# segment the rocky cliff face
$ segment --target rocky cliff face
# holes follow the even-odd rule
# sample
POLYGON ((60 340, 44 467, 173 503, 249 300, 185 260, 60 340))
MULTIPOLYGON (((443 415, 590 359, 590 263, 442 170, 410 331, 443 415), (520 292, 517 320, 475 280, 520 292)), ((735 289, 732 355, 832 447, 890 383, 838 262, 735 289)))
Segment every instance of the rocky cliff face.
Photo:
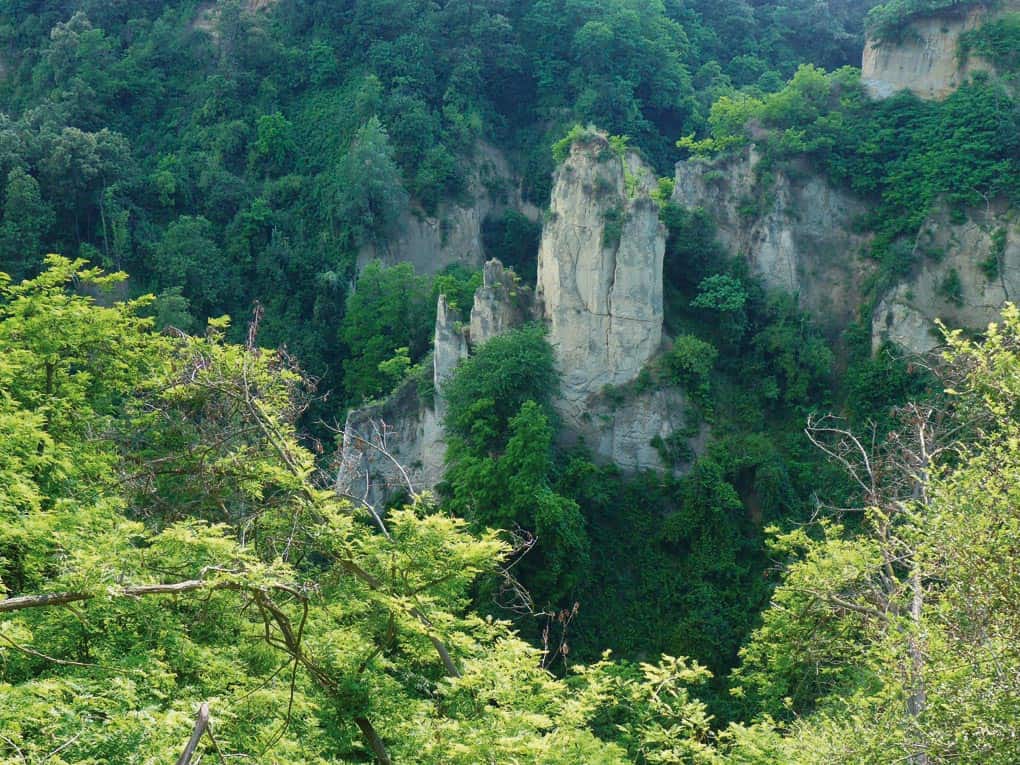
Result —
POLYGON ((854 221, 868 210, 864 203, 850 194, 832 187, 808 167, 795 168, 796 172, 776 172, 769 188, 759 189, 755 176, 757 158, 752 148, 739 155, 711 162, 693 160, 677 163, 673 201, 689 209, 703 208, 715 223, 719 240, 731 254, 747 258, 751 273, 759 276, 768 288, 797 296, 800 306, 815 315, 822 326, 831 331, 842 329, 854 319, 861 300, 860 286, 870 265, 859 256, 866 251, 869 237, 855 232, 854 221))
MULTIPOLYGON (((683 470, 683 465, 665 464, 653 442, 687 429, 688 400, 680 389, 642 390, 633 382, 662 348, 664 228, 659 219, 659 208, 650 195, 657 180, 635 154, 615 155, 603 136, 592 136, 573 145, 571 153, 557 173, 539 251, 537 301, 548 328, 561 377, 561 393, 555 404, 565 423, 560 439, 568 444, 583 441, 599 461, 615 463, 625 470, 683 470)), ((703 446, 704 432, 692 447, 703 446)))
POLYGON ((961 35, 1005 13, 1020 10, 1020 3, 1015 0, 1003 0, 1002 2, 977 5, 962 13, 939 13, 914 19, 904 31, 901 40, 884 42, 868 41, 864 51, 862 65, 862 80, 871 96, 879 99, 886 98, 899 91, 906 89, 925 99, 941 99, 950 95, 975 72, 994 72, 994 68, 988 61, 973 55, 961 62, 959 43, 961 35))
POLYGON ((935 323, 937 317, 948 326, 981 330, 998 317, 1004 302, 1017 300, 1020 295, 1020 226, 1011 210, 991 208, 975 212, 963 223, 952 223, 948 211, 940 210, 927 221, 917 239, 918 256, 921 261, 910 277, 883 297, 875 311, 872 328, 873 346, 878 347, 883 341, 890 340, 910 352, 924 353, 941 344, 941 335, 935 323))
POLYGON ((485 264, 483 284, 476 293, 469 324, 465 325, 450 307, 445 294, 438 299, 432 358, 434 392, 430 401, 423 400, 414 381, 407 381, 384 401, 352 410, 346 420, 336 480, 337 490, 355 500, 378 506, 401 492, 431 490, 442 478, 445 463, 446 445, 442 422, 445 412, 443 389, 461 360, 491 337, 524 323, 530 315, 532 299, 531 291, 519 285, 513 273, 504 269, 498 259, 485 264))
MULTIPOLYGON (((687 207, 704 209, 715 222, 719 239, 731 254, 743 256, 767 287, 796 295, 800 305, 834 336, 856 319, 864 298, 864 284, 876 266, 867 256, 869 237, 856 232, 855 219, 867 212, 867 204, 844 190, 834 188, 807 166, 776 174, 767 205, 749 204, 762 193, 755 188, 753 150, 741 156, 712 162, 690 161, 677 164, 674 201, 687 207)), ((926 221, 914 243, 917 264, 910 274, 879 298, 872 320, 873 348, 889 339, 909 352, 924 353, 941 343, 936 318, 950 326, 980 330, 996 319, 1004 302, 1020 297, 1020 227, 1010 209, 991 205, 985 210, 975 210, 962 222, 953 222, 947 210, 939 210, 926 221)))
POLYGON ((518 278, 512 271, 505 269, 499 260, 494 259, 487 262, 483 269, 483 282, 481 287, 476 291, 471 312, 469 334, 471 346, 477 348, 492 338, 524 323, 530 318, 533 305, 533 291, 519 283, 518 278))
POLYGON ((511 207, 537 220, 538 210, 522 200, 519 182, 502 153, 490 145, 480 143, 468 168, 467 204, 448 202, 441 205, 435 217, 428 216, 420 208, 410 207, 401 214, 394 231, 383 246, 367 245, 359 252, 358 267, 376 258, 390 265, 403 262, 412 263, 419 274, 434 274, 453 264, 461 264, 471 268, 481 267, 483 259, 482 226, 489 214, 511 207))
POLYGON ((662 336, 662 272, 666 233, 658 217, 658 208, 649 195, 655 178, 635 155, 614 156, 604 138, 594 137, 588 141, 575 144, 569 157, 557 173, 548 220, 544 226, 539 254, 537 297, 550 328, 549 340, 554 349, 562 378, 562 413, 569 425, 578 425, 587 399, 607 385, 621 385, 633 380, 660 347, 662 336))

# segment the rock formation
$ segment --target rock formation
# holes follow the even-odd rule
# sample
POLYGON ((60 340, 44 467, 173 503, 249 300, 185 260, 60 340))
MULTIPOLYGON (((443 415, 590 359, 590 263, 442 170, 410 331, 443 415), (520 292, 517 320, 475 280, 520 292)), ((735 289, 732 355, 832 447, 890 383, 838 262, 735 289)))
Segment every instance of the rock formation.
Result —
POLYGON ((529 316, 532 291, 520 284, 518 278, 512 271, 505 269, 499 260, 494 259, 487 262, 483 269, 483 284, 475 293, 470 319, 470 342, 472 347, 477 348, 493 337, 524 323, 529 316))
POLYGON ((444 202, 433 218, 419 208, 409 207, 400 215, 393 233, 382 247, 366 244, 359 253, 358 268, 376 258, 390 265, 403 262, 412 263, 419 274, 434 274, 455 263, 472 268, 481 267, 483 258, 482 227, 487 217, 508 207, 516 209, 533 218, 537 218, 538 210, 523 201, 519 188, 519 182, 502 153, 487 144, 480 143, 476 148, 475 157, 467 166, 468 187, 465 196, 469 203, 444 202))
POLYGON ((962 12, 949 10, 914 19, 907 26, 899 40, 893 41, 868 40, 864 51, 862 65, 862 81, 872 98, 886 98, 901 90, 908 89, 923 99, 941 99, 950 95, 975 72, 995 72, 992 64, 976 55, 969 55, 965 61, 961 60, 959 45, 961 35, 1005 13, 1020 11, 1019 0, 1003 0, 1002 2, 976 5, 962 12))
POLYGON ((445 294, 438 298, 433 350, 431 357, 433 388, 430 400, 423 400, 415 380, 406 381, 384 401, 352 410, 346 420, 336 483, 338 491, 355 499, 376 506, 404 491, 430 490, 442 479, 446 449, 445 436, 442 425, 445 409, 442 392, 459 362, 489 338, 523 323, 528 315, 531 293, 517 284, 516 277, 496 259, 485 265, 483 286, 477 291, 469 323, 470 329, 450 307, 445 294))
POLYGON ((593 134, 574 144, 568 157, 556 175, 550 210, 544 227, 539 254, 537 303, 547 323, 561 378, 560 396, 554 403, 563 420, 562 443, 584 442, 598 461, 613 462, 627 471, 681 469, 683 465, 665 465, 653 442, 687 429, 687 397, 678 389, 641 390, 634 382, 662 348, 664 228, 659 219, 659 208, 650 195, 656 184, 654 175, 634 153, 617 156, 604 136, 593 134))
POLYGON ((622 385, 634 379, 660 347, 662 338, 662 270, 666 235, 655 202, 648 196, 655 178, 634 154, 616 157, 603 137, 597 136, 574 144, 568 159, 557 172, 550 210, 543 232, 539 254, 537 299, 550 328, 549 339, 555 351, 562 378, 561 409, 568 425, 579 425, 589 397, 606 386, 622 385))
POLYGON ((936 316, 948 326, 980 330, 998 318, 1004 302, 1017 300, 1020 295, 1020 226, 1008 209, 974 211, 966 221, 954 224, 945 208, 927 220, 918 236, 916 247, 920 263, 908 278, 883 297, 875 311, 872 328, 874 348, 888 339, 910 352, 925 353, 941 343, 942 337, 935 323, 936 316))
POLYGON ((468 339, 458 317, 449 307, 446 295, 440 295, 438 300, 433 353, 433 376, 435 391, 440 392, 444 384, 450 377, 459 362, 468 355, 468 339))
MULTIPOLYGON (((796 295, 799 302, 833 336, 853 322, 864 299, 863 288, 876 263, 867 258, 870 237, 857 232, 854 221, 868 210, 866 203, 846 191, 833 187, 818 173, 803 165, 795 173, 777 172, 766 198, 770 201, 748 214, 747 202, 763 194, 755 186, 753 149, 740 156, 709 162, 694 160, 677 163, 674 201, 686 207, 704 209, 716 224, 719 241, 730 253, 747 258, 751 272, 759 276, 767 287, 796 295)), ((954 222, 946 209, 937 210, 925 223, 914 242, 916 266, 908 276, 880 297, 872 321, 873 348, 888 340, 915 354, 929 351, 942 341, 935 320, 942 319, 948 326, 980 330, 996 319, 1004 302, 1020 297, 1020 226, 1007 208, 990 205, 986 210, 973 210, 963 222, 954 222)))
POLYGON ((847 326, 855 317, 861 298, 860 285, 870 264, 859 256, 867 251, 869 238, 855 231, 854 221, 868 210, 866 204, 849 193, 833 187, 809 167, 799 167, 796 173, 776 172, 768 188, 760 188, 754 171, 758 160, 752 148, 742 154, 713 161, 691 160, 677 163, 673 201, 689 209, 703 208, 716 225, 718 238, 727 251, 747 259, 751 273, 761 278, 767 288, 795 295, 801 307, 813 314, 830 334, 847 326))

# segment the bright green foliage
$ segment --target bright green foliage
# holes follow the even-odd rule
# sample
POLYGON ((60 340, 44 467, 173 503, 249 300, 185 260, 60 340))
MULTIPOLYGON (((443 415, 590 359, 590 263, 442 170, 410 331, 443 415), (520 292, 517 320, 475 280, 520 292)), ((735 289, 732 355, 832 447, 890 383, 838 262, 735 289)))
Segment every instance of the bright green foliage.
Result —
MULTIPOLYGON (((869 33, 880 42, 895 42, 902 38, 910 21, 919 17, 934 15, 962 16, 977 5, 982 4, 980 0, 887 0, 869 11, 867 18, 869 33)), ((998 0, 991 0, 993 4, 998 0)))
MULTIPOLYGON (((184 747, 198 702, 210 702, 216 745, 224 756, 295 765, 370 759, 428 763, 476 762, 625 763, 627 748, 653 762, 675 762, 693 752, 707 758, 712 741, 705 712, 685 687, 705 679, 705 671, 674 658, 635 672, 603 662, 565 683, 540 668, 540 652, 518 639, 504 623, 481 619, 465 609, 474 579, 498 566, 507 549, 491 532, 472 536, 463 522, 422 501, 387 514, 384 535, 366 517, 317 484, 314 458, 296 442, 295 426, 306 388, 285 354, 223 344, 224 320, 203 338, 157 335, 136 314, 142 302, 101 307, 64 289, 72 278, 98 289, 117 280, 55 257, 39 280, 5 288, 0 310, 0 478, 0 758, 29 761, 93 762, 173 761, 184 747), (5 598, 45 594, 72 601, 64 608, 44 604, 13 611, 5 598), (598 721, 619 718, 628 733, 618 744, 618 734, 598 721)), ((532 403, 510 425, 522 441, 507 445, 507 456, 526 466, 534 463, 531 440, 551 436, 532 403)), ((198 749, 203 759, 215 757, 211 738, 198 749)))
POLYGON ((450 309, 458 312, 465 320, 469 318, 474 299, 475 292, 482 284, 482 273, 478 271, 472 271, 457 263, 446 268, 434 278, 432 286, 432 296, 431 303, 435 305, 440 295, 446 295, 450 309))
POLYGON ((449 509, 482 528, 523 529, 537 537, 536 549, 523 560, 520 571, 539 606, 554 605, 586 577, 589 544, 584 521, 576 502, 551 488, 554 429, 549 405, 556 383, 552 354, 540 327, 532 326, 493 338, 459 366, 443 392, 447 408, 446 423, 449 443, 444 488, 449 509))
POLYGON ((391 391, 393 383, 392 376, 380 370, 380 365, 393 357, 399 348, 405 348, 410 363, 417 363, 427 352, 434 320, 434 304, 428 280, 415 274, 413 266, 405 263, 386 268, 376 260, 363 269, 354 291, 348 299, 345 313, 338 335, 347 347, 347 357, 344 363, 344 384, 350 399, 355 400, 376 397, 391 391))
POLYGON ((731 333, 736 341, 743 333, 747 320, 745 308, 748 298, 745 287, 738 279, 726 274, 716 274, 703 280, 699 286, 699 293, 691 303, 692 308, 705 309, 717 313, 720 317, 726 333, 731 333))
POLYGON ((531 325, 493 338, 458 366, 456 375, 444 386, 444 394, 448 407, 447 425, 448 433, 462 440, 469 448, 483 451, 505 442, 509 434, 510 421, 518 414, 525 402, 532 401, 540 405, 547 416, 551 415, 550 400, 558 384, 552 351, 544 337, 544 329, 538 325, 531 325))
POLYGON ((1009 13, 965 32, 960 36, 959 47, 960 56, 965 61, 969 55, 978 55, 990 61, 1001 74, 1016 74, 1020 68, 1020 13, 1009 13))
MULTIPOLYGON (((963 374, 951 396, 958 402, 949 413, 959 426, 983 426, 970 443, 940 441, 940 415, 928 416, 924 407, 910 412, 897 438, 878 445, 871 464, 882 471, 857 535, 835 522, 823 521, 815 534, 804 528, 776 537, 775 551, 794 558, 758 631, 744 652, 744 691, 756 695, 765 708, 778 716, 817 710, 791 725, 784 743, 770 739, 783 753, 781 762, 875 762, 924 752, 930 762, 1004 763, 1015 761, 1018 751, 1011 723, 1017 712, 1014 676, 1020 657, 1016 651, 1018 633, 1016 577, 1010 571, 1010 549, 1017 537, 1017 470, 1020 465, 1013 414, 1017 405, 1016 368, 1020 360, 1020 314, 1011 306, 980 346, 951 334, 948 358, 963 374), (921 473, 896 473, 920 454, 928 459, 921 473)), ((864 465, 856 456, 851 463, 859 472, 864 465)))
POLYGON ((703 397, 710 393, 711 374, 719 353, 711 344, 690 335, 681 335, 675 339, 672 349, 664 356, 660 362, 670 381, 674 384, 682 386, 703 397))

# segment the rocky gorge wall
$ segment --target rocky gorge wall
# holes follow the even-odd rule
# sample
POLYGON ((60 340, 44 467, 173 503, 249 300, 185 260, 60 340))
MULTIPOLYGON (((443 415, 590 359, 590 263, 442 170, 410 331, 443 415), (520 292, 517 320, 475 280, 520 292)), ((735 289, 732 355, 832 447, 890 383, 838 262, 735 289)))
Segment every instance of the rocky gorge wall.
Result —
POLYGON ((538 259, 537 298, 550 329, 549 336, 561 371, 561 410, 568 424, 577 425, 587 397, 607 386, 621 385, 633 380, 661 346, 663 317, 662 274, 666 231, 658 216, 658 207, 649 195, 656 179, 634 154, 616 157, 604 138, 597 136, 586 142, 575 143, 556 175, 549 214, 543 230, 538 259))
POLYGON ((412 203, 401 213, 392 233, 382 245, 366 244, 358 254, 358 270, 371 260, 378 259, 388 265, 405 262, 412 263, 419 274, 435 274, 456 263, 474 269, 483 266, 482 226, 489 215, 510 208, 521 212, 533 220, 538 220, 539 210, 522 199, 520 181, 501 152, 490 144, 480 143, 475 147, 475 155, 468 165, 465 201, 448 201, 441 204, 435 216, 431 216, 412 203))
MULTIPOLYGON (((663 349, 663 265, 666 231, 659 218, 659 208, 651 195, 657 178, 635 153, 616 154, 604 136, 593 135, 572 145, 569 155, 556 173, 549 214, 543 230, 539 254, 537 298, 561 376, 561 391, 554 404, 565 425, 560 439, 569 444, 583 442, 598 461, 612 462, 629 471, 668 469, 653 442, 687 429, 689 403, 683 391, 673 388, 643 391, 631 384, 663 349)), ((699 429, 698 445, 704 440, 699 429)))
MULTIPOLYGON (((703 452, 709 435, 705 426, 697 426, 684 390, 643 385, 643 373, 671 343, 663 333, 663 264, 666 235, 653 194, 657 178, 635 153, 615 149, 604 135, 591 133, 573 145, 557 173, 542 231, 534 293, 496 261, 488 262, 468 320, 462 323, 439 298, 433 358, 434 401, 423 401, 412 383, 405 384, 386 401, 349 414, 337 482, 351 495, 370 497, 373 503, 409 483, 417 490, 434 486, 441 479, 444 459, 442 387, 460 361, 497 335, 532 320, 544 321, 562 380, 554 403, 563 423, 559 438, 564 445, 584 444, 599 462, 613 462, 626 470, 685 470, 685 464, 666 464, 658 446, 682 438, 691 457, 703 452)), ((694 159, 676 164, 672 202, 689 209, 702 209, 713 222, 720 244, 732 255, 745 259, 749 270, 767 289, 792 295, 833 340, 857 320, 870 321, 873 348, 890 341, 909 352, 927 353, 941 342, 936 321, 979 332, 998 317, 1003 303, 1020 297, 1020 223, 1015 211, 993 201, 961 218, 941 208, 930 215, 912 245, 914 267, 897 283, 875 295, 876 262, 870 258, 871 236, 858 225, 870 210, 870 202, 834 185, 806 161, 793 161, 762 174, 754 147, 711 161, 694 159)), ((876 99, 906 88, 925 98, 943 98, 985 64, 973 59, 961 68, 956 50, 960 35, 999 13, 1020 7, 1020 0, 1008 0, 993 13, 981 5, 956 18, 919 18, 899 43, 868 44, 863 80, 876 99)), ((473 206, 446 208, 443 223, 406 213, 402 230, 382 252, 366 251, 361 256, 414 264, 418 272, 433 273, 452 263, 482 264, 481 224, 500 205, 524 206, 513 190, 513 175, 499 155, 485 151, 472 176, 473 206), (491 194, 501 183, 511 196, 491 194)))
POLYGON ((991 205, 984 210, 972 210, 966 221, 954 223, 948 210, 940 209, 929 218, 919 233, 915 245, 918 264, 910 276, 883 296, 874 312, 872 324, 873 348, 888 340, 913 353, 926 353, 941 344, 942 337, 934 319, 944 322, 947 327, 981 331, 998 318, 1004 303, 1017 301, 1020 296, 1020 227, 1015 210, 991 205))
POLYGON ((963 61, 958 44, 963 34, 1007 13, 1020 11, 1019 0, 1001 0, 993 3, 978 4, 962 12, 944 11, 917 18, 910 22, 897 40, 883 41, 868 39, 864 50, 862 62, 862 80, 869 94, 876 99, 887 98, 902 90, 909 90, 924 99, 942 99, 948 97, 976 72, 995 73, 995 67, 985 59, 972 54, 963 61))
MULTIPOLYGON (((859 231, 856 221, 868 211, 868 202, 830 184, 820 173, 805 165, 774 173, 771 189, 756 188, 754 150, 750 149, 739 155, 710 162, 694 160, 677 163, 673 201, 686 207, 703 209, 715 224, 719 241, 729 253, 746 259, 751 273, 757 275, 766 287, 796 295, 799 304, 833 338, 858 318, 876 263, 867 256, 871 237, 859 231), (770 201, 764 206, 754 202, 763 197, 770 201)), ((1016 211, 1005 205, 989 204, 986 209, 972 210, 960 220, 941 207, 927 219, 913 243, 915 267, 894 286, 874 297, 876 306, 870 317, 873 349, 890 340, 909 353, 927 353, 942 342, 937 322, 978 332, 997 319, 1004 302, 1020 298, 1020 225, 1016 211)))
MULTIPOLYGON (((999 316, 1003 303, 1020 297, 1020 229, 1017 212, 996 199, 960 217, 939 206, 924 223, 914 241, 899 243, 912 249, 913 268, 882 294, 865 294, 876 265, 863 256, 871 243, 854 223, 870 209, 867 201, 829 184, 821 174, 801 162, 775 174, 771 187, 764 190, 755 173, 757 161, 753 147, 741 155, 708 162, 694 160, 677 164, 674 201, 689 208, 703 208, 717 226, 719 239, 731 254, 746 258, 751 272, 759 276, 767 287, 790 292, 832 335, 855 320, 866 298, 875 306, 870 316, 873 349, 889 341, 912 353, 926 353, 941 343, 939 320, 950 326, 979 332, 999 316)), ((924 99, 945 99, 978 71, 997 75, 991 63, 975 55, 961 56, 961 36, 990 22, 1020 11, 1020 0, 1000 0, 918 16, 909 22, 894 40, 868 40, 863 56, 862 81, 871 98, 883 99, 905 89, 924 99)))
MULTIPOLYGON (((569 157, 557 173, 539 250, 538 283, 534 292, 497 261, 485 263, 482 286, 476 291, 469 321, 463 323, 451 312, 444 296, 438 302, 433 356, 434 401, 422 401, 413 382, 406 382, 385 401, 352 411, 347 419, 337 482, 342 493, 374 505, 411 485, 415 491, 431 488, 441 479, 445 448, 441 423, 444 412, 442 389, 458 362, 493 337, 533 320, 545 321, 562 383, 553 404, 562 418, 561 442, 568 445, 584 444, 598 462, 613 462, 626 470, 683 470, 683 465, 666 465, 654 443, 689 430, 689 400, 680 388, 644 390, 635 384, 644 369, 669 343, 663 336, 663 263, 666 233, 651 193, 657 178, 635 153, 615 154, 604 136, 594 134, 572 147, 569 157)), ((692 437, 691 454, 703 449, 707 432, 699 426, 692 437)))
POLYGON ((751 273, 759 277, 767 288, 796 296, 801 307, 813 315, 829 333, 838 332, 854 320, 862 300, 861 286, 872 267, 863 257, 871 241, 867 235, 857 232, 854 222, 868 211, 865 202, 831 185, 809 167, 803 166, 775 173, 766 187, 756 177, 758 158, 752 146, 734 157, 723 157, 715 161, 694 159, 676 164, 673 201, 688 209, 704 209, 714 222, 719 241, 729 253, 746 259, 751 273))

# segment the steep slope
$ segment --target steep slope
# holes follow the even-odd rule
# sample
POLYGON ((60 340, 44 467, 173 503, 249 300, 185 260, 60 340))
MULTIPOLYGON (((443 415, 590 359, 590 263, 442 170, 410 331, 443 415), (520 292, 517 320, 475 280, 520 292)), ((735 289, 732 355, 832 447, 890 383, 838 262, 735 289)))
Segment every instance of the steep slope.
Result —
POLYGON ((690 209, 704 208, 715 223, 720 242, 731 254, 746 258, 751 273, 759 277, 767 288, 797 296, 800 306, 814 315, 830 333, 844 329, 855 317, 862 300, 861 284, 872 269, 861 257, 867 249, 870 237, 859 232, 853 223, 867 212, 866 202, 826 182, 822 176, 806 165, 775 173, 771 185, 765 188, 755 174, 759 158, 752 147, 738 155, 708 162, 699 159, 677 163, 673 201, 690 209))
POLYGON ((561 375, 561 392, 555 403, 565 425, 564 441, 583 441, 599 460, 612 462, 627 470, 663 469, 663 460, 652 443, 686 428, 688 402, 682 391, 672 387, 649 392, 636 385, 625 391, 614 390, 633 383, 663 347, 663 262, 666 230, 659 219, 659 208, 650 195, 656 184, 652 171, 632 152, 616 153, 604 135, 594 133, 573 144, 569 155, 557 172, 539 254, 537 297, 561 375))
POLYGON ((573 145, 569 156, 557 173, 548 220, 544 227, 539 256, 537 297, 550 328, 550 341, 556 352, 562 376, 563 413, 571 424, 579 421, 585 399, 605 386, 624 384, 633 380, 660 347, 662 336, 662 270, 666 232, 658 217, 658 208, 649 195, 655 178, 633 153, 617 157, 604 137, 595 135, 573 145))
POLYGON ((482 239, 483 224, 489 216, 511 208, 533 219, 539 216, 538 209, 523 200, 520 189, 521 182, 500 150, 483 142, 477 142, 472 159, 463 161, 466 179, 466 190, 463 197, 442 202, 434 215, 429 215, 412 201, 401 211, 392 231, 384 240, 363 245, 358 254, 358 268, 375 258, 387 264, 408 262, 414 265, 416 272, 424 274, 438 273, 448 266, 458 264, 474 269, 482 266, 484 249, 482 239))
POLYGON ((999 2, 980 3, 961 11, 950 9, 912 19, 896 40, 878 40, 873 37, 868 40, 863 53, 862 80, 873 98, 886 98, 902 90, 909 90, 919 97, 929 99, 943 99, 958 89, 969 77, 978 72, 995 73, 996 69, 993 63, 977 55, 963 56, 960 43, 965 34, 1009 13, 1020 11, 1020 3, 1015 0, 1003 0, 999 2))

